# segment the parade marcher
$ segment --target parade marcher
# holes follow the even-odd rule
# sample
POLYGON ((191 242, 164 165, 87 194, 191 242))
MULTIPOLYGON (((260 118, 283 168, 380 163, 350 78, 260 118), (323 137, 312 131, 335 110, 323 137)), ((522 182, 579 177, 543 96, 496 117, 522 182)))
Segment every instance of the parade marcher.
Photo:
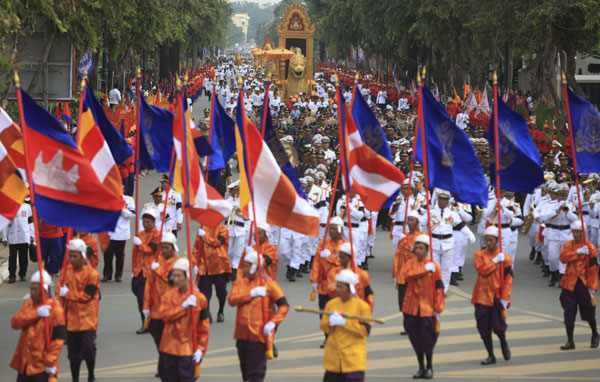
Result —
MULTIPOLYGON (((336 297, 336 278, 339 273, 340 272, 345 269, 352 269, 352 250, 350 242, 343 242, 339 247, 338 252, 339 266, 331 268, 328 275, 328 279, 327 283, 328 287, 328 291, 330 298, 336 297)), ((356 273, 358 276, 358 280, 355 286, 356 292, 356 296, 364 300, 370 307, 372 312, 374 304, 374 293, 371 286, 369 273, 361 268, 356 267, 356 273)))
POLYGON ((93 235, 88 232, 84 231, 78 231, 77 236, 80 239, 87 245, 86 252, 86 258, 89 265, 96 270, 99 262, 98 253, 99 245, 97 239, 93 235))
MULTIPOLYGON (((266 223, 258 223, 258 235, 260 247, 260 254, 264 257, 265 261, 264 267, 266 273, 272 280, 277 281, 278 256, 278 252, 277 248, 274 244, 270 243, 268 237, 268 233, 271 227, 266 223)), ((256 243, 253 243, 252 248, 256 251, 256 243)))
POLYGON ((165 222, 165 229, 171 232, 177 236, 177 233, 181 228, 183 220, 182 207, 182 199, 181 194, 171 187, 167 197, 166 193, 166 189, 169 182, 169 178, 167 174, 163 174, 161 180, 161 187, 165 190, 162 194, 162 198, 165 202, 167 210, 166 213, 168 217, 165 222))
POLYGON ((252 382, 262 382, 266 375, 266 342, 273 332, 281 323, 289 310, 289 305, 282 290, 275 281, 265 277, 262 284, 258 272, 264 272, 258 267, 264 263, 264 259, 259 259, 257 252, 249 251, 245 254, 243 266, 243 277, 238 278, 233 284, 228 300, 231 306, 237 307, 235 331, 234 335, 243 381, 252 382), (263 310, 263 298, 267 299, 265 312, 263 310), (274 314, 274 305, 278 306, 274 314))
MULTIPOLYGON (((140 219, 138 223, 138 227, 142 227, 142 217, 146 211, 152 210, 156 211, 157 219, 161 219, 165 206, 163 198, 164 192, 162 186, 160 186, 153 190, 151 194, 153 202, 145 203, 140 213, 140 219)), ((166 225, 162 228, 164 232, 168 232, 169 230, 166 225)), ((168 221, 171 217, 167 215, 164 219, 168 221)), ((156 229, 160 229, 159 225, 156 229)))
POLYGON ((16 282, 17 266, 17 259, 19 266, 19 277, 20 281, 25 281, 28 267, 28 252, 30 243, 35 243, 35 233, 33 225, 33 221, 31 207, 29 203, 22 203, 14 218, 5 228, 0 234, 4 246, 9 245, 9 271, 8 284, 16 282))
POLYGON ((197 289, 190 290, 189 261, 184 258, 180 258, 173 264, 171 278, 174 286, 163 295, 159 310, 159 316, 165 322, 159 348, 159 374, 162 382, 194 382, 194 363, 200 363, 207 351, 210 326, 208 314, 208 307, 206 299, 197 289), (196 336, 197 348, 193 348, 193 336, 192 325, 196 325, 196 336), (190 308, 194 310, 197 323, 192 322, 192 316, 190 308))
POLYGON ((560 350, 568 350, 575 349, 575 344, 573 338, 574 327, 578 307, 582 320, 587 320, 592 331, 591 348, 598 348, 600 338, 597 329, 595 314, 595 299, 594 294, 598 287, 598 273, 597 250, 593 244, 584 241, 583 232, 580 220, 576 220, 570 224, 572 234, 574 239, 566 242, 560 251, 560 261, 566 264, 566 270, 560 284, 562 289, 560 300, 564 313, 564 322, 567 334, 567 341, 560 350))
POLYGON ((85 359, 88 371, 88 381, 95 381, 94 371, 96 356, 96 334, 98 327, 98 316, 100 279, 97 270, 89 264, 87 258, 88 246, 82 239, 74 239, 69 242, 68 249, 68 257, 69 263, 64 270, 64 275, 57 287, 59 298, 64 308, 67 327, 67 346, 71 372, 72 382, 78 382, 81 363, 85 359))
POLYGON ((232 269, 232 275, 231 279, 234 280, 237 275, 237 271, 244 247, 247 245, 247 233, 246 224, 247 220, 242 215, 238 198, 239 196, 239 179, 228 186, 229 196, 227 200, 233 204, 233 208, 231 212, 227 223, 227 227, 229 234, 229 238, 228 255, 232 269))
POLYGON ((344 315, 354 315, 364 317, 371 317, 371 310, 368 304, 356 296, 356 286, 359 276, 348 269, 344 269, 336 277, 336 297, 328 301, 325 306, 325 310, 333 313, 329 315, 322 315, 320 327, 327 335, 323 363, 325 369, 324 382, 360 382, 365 380, 367 352, 366 340, 371 330, 370 323, 355 319, 345 318, 344 315))
POLYGON ((144 327, 143 300, 146 280, 151 271, 151 264, 154 262, 160 239, 160 233, 155 227, 155 223, 158 216, 157 212, 153 208, 145 211, 142 217, 142 224, 143 230, 137 232, 133 240, 132 263, 132 269, 133 275, 131 287, 132 291, 137 298, 138 308, 141 317, 142 325, 136 332, 136 334, 143 334, 148 332, 148 329, 144 327))
POLYGON ((212 324, 212 316, 210 313, 210 302, 212 295, 212 288, 214 284, 218 300, 219 306, 217 317, 217 322, 224 322, 224 308, 227 297, 227 279, 232 270, 228 255, 229 234, 227 229, 222 223, 214 228, 204 225, 199 229, 194 245, 192 258, 199 278, 198 285, 199 289, 205 296, 208 302, 209 310, 209 317, 212 324))
POLYGON ((111 280, 113 273, 113 255, 115 259, 115 271, 114 269, 115 282, 121 282, 124 264, 126 242, 130 237, 130 219, 135 218, 135 201, 131 196, 123 195, 123 200, 125 201, 125 205, 118 220, 114 231, 109 233, 110 240, 107 248, 104 254, 104 260, 103 277, 101 281, 104 282, 111 280))
POLYGON ((433 377, 432 360, 433 350, 439 334, 436 325, 444 308, 444 286, 442 282, 442 272, 440 266, 431 259, 429 247, 429 237, 425 235, 420 235, 416 238, 412 251, 415 255, 407 260, 402 270, 402 276, 406 281, 406 290, 402 310, 404 318, 404 325, 418 360, 419 369, 413 378, 431 379, 433 377))
POLYGON ((46 292, 46 301, 42 301, 42 292, 40 280, 40 272, 36 271, 31 278, 30 299, 24 303, 19 311, 11 320, 11 327, 15 330, 21 330, 20 338, 9 366, 18 371, 17 382, 48 382, 48 375, 57 375, 59 356, 67 336, 63 308, 52 297, 50 291, 51 277, 46 271, 42 271, 43 285, 46 292), (50 346, 46 348, 46 332, 51 334, 50 346), (45 317, 48 319, 49 331, 46 331, 45 317))

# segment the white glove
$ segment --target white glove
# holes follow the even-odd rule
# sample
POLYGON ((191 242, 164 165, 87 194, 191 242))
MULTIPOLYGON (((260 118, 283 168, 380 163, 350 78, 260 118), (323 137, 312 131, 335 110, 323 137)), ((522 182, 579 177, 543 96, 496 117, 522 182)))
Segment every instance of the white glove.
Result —
POLYGON ((43 305, 39 307, 38 307, 37 311, 38 317, 49 317, 50 315, 51 306, 49 305, 43 305))
POLYGON ((266 296, 266 288, 262 286, 258 286, 258 287, 253 288, 250 293, 252 299, 259 296, 263 296, 262 297, 266 296))
POLYGON ((205 236, 206 232, 206 231, 201 228, 199 228, 198 231, 198 236, 203 237, 205 236))
POLYGON ((199 349, 194 352, 193 357, 195 363, 200 363, 201 360, 203 355, 202 351, 199 349))
POLYGON ((186 298, 186 299, 182 304, 183 307, 186 308, 193 306, 194 308, 196 305, 196 296, 192 294, 191 295, 186 298))
POLYGON ((493 258, 493 262, 496 264, 498 264, 500 262, 505 261, 505 254, 501 252, 493 258))
POLYGON ((161 265, 157 262, 153 262, 151 265, 151 270, 154 270, 160 266, 161 265))
POLYGON ((136 235, 133 239, 133 243, 138 246, 142 244, 142 240, 137 236, 136 235))
POLYGON ((396 285, 397 283, 397 278, 394 277, 393 280, 393 285, 396 285))
POLYGON ((143 309, 142 313, 143 313, 145 319, 147 319, 148 318, 150 313, 149 309, 143 309))
POLYGON ((441 315, 439 313, 435 312, 434 311, 434 316, 438 322, 441 322, 441 315))
POLYGON ((433 262, 429 262, 425 264, 425 269, 429 272, 435 272, 436 270, 435 264, 433 262))
POLYGON ((316 292, 318 288, 318 283, 312 283, 311 285, 314 291, 316 292))
POLYGON ((193 269, 194 278, 199 272, 199 270, 198 266, 194 266, 193 269))
POLYGON ((582 255, 587 255, 589 254, 589 250, 587 246, 585 245, 577 249, 576 253, 582 255))
POLYGON ((508 305, 509 301, 507 300, 501 299, 500 301, 505 310, 509 309, 508 308, 508 305))
POLYGON ((325 258, 329 257, 330 253, 331 254, 330 250, 326 249, 320 252, 320 256, 321 258, 325 258))
POLYGON ((60 297, 65 297, 65 296, 69 290, 69 288, 65 285, 64 285, 60 287, 59 294, 60 297))
POLYGON ((476 238, 472 231, 469 228, 468 231, 468 238, 467 238, 468 240, 471 244, 476 242, 476 238))
POLYGON ((329 318, 329 325, 332 326, 344 326, 346 322, 346 318, 345 318, 340 314, 337 312, 335 312, 331 314, 329 318))
POLYGON ((265 336, 270 337, 271 335, 271 333, 275 327, 275 322, 274 324, 271 320, 264 325, 263 332, 265 336))
POLYGON ((52 375, 56 375, 56 367, 45 367, 45 372, 48 374, 52 375))

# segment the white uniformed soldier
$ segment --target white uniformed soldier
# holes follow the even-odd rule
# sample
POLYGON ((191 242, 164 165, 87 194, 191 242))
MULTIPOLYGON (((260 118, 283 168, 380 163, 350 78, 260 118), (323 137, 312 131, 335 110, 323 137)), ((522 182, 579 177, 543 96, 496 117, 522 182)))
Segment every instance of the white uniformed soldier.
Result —
MULTIPOLYGON (((145 203, 142 210, 139 214, 140 218, 138 227, 143 227, 141 216, 143 216, 145 212, 150 210, 154 210, 158 215, 156 223, 156 228, 160 230, 160 220, 162 217, 163 211, 165 207, 163 202, 163 198, 164 192, 163 188, 159 186, 151 193, 152 199, 153 197, 153 202, 145 203)), ((163 227, 163 232, 168 232, 168 230, 165 223, 165 227, 163 227)), ((167 221, 171 216, 166 216, 164 221, 167 221)))
MULTIPOLYGON (((352 238, 354 250, 355 262, 358 267, 359 265, 359 253, 361 246, 361 240, 360 223, 365 215, 364 208, 360 209, 358 195, 349 192, 350 200, 349 204, 350 208, 350 213, 352 228, 352 238)), ((343 235, 344 240, 350 241, 350 234, 348 224, 346 205, 346 195, 344 194, 338 201, 336 207, 336 215, 341 217, 344 222, 343 235)))
POLYGON ((166 194, 166 187, 169 181, 168 175, 163 174, 161 181, 162 187, 165 191, 163 191, 162 196, 163 200, 166 200, 167 210, 167 216, 169 216, 165 218, 165 230, 173 232, 177 237, 177 233, 181 228, 183 220, 182 207, 182 195, 171 187, 169 190, 169 194, 167 198, 166 194))
POLYGON ((126 205, 122 210, 114 231, 109 233, 110 240, 107 248, 104 254, 104 265, 102 283, 112 279, 113 269, 113 256, 115 257, 116 265, 114 274, 115 276, 115 282, 121 282, 123 270, 125 253, 124 253, 126 241, 130 239, 130 220, 135 218, 135 202, 133 198, 123 194, 123 199, 126 205))
POLYGON ((511 236, 512 235, 510 227, 512 221, 515 216, 514 211, 508 208, 514 203, 503 195, 506 193, 502 190, 500 192, 501 197, 500 210, 502 227, 498 227, 498 211, 496 198, 489 201, 487 208, 483 211, 482 218, 486 223, 486 226, 490 225, 494 225, 501 229, 502 243, 501 242, 503 251, 507 251, 510 246, 511 236))
POLYGON ((462 221, 453 226, 453 236, 455 241, 454 262, 452 270, 451 283, 453 285, 458 285, 458 281, 462 281, 462 268, 465 264, 469 240, 472 244, 477 240, 467 225, 474 219, 471 213, 471 205, 464 203, 459 203, 455 201, 453 203, 453 208, 459 215, 462 221))
POLYGON ((524 222, 522 210, 519 204, 514 201, 514 195, 512 192, 506 191, 505 196, 509 201, 507 207, 510 210, 514 213, 514 216, 510 223, 510 237, 509 246, 505 249, 503 247, 503 251, 511 256, 512 264, 513 269, 514 267, 517 250, 519 232, 524 222))
MULTIPOLYGON (((409 180, 405 179, 401 187, 401 194, 391 207, 390 213, 390 217, 394 222, 393 228, 391 233, 392 237, 392 251, 396 252, 398 242, 405 236, 403 229, 404 229, 404 217, 413 210, 418 208, 415 198, 411 195, 408 199, 408 204, 406 203, 406 199, 408 191, 409 180), (406 210, 408 205, 408 213, 406 210)), ((415 188, 411 186, 411 194, 415 188)))
POLYGON ((5 247, 8 243, 9 249, 9 274, 8 283, 14 283, 16 280, 17 258, 19 265, 19 275, 20 281, 26 281, 26 277, 28 265, 28 252, 30 243, 35 243, 35 231, 33 225, 33 221, 31 207, 29 203, 22 203, 14 218, 0 233, 0 237, 5 247))
POLYGON ((229 240, 228 255, 232 269, 232 277, 234 281, 235 279, 237 271, 244 247, 248 245, 247 239, 248 231, 247 219, 243 217, 240 209, 239 196, 239 180, 228 185, 228 189, 229 195, 227 200, 233 204, 233 209, 230 217, 228 220, 229 240))

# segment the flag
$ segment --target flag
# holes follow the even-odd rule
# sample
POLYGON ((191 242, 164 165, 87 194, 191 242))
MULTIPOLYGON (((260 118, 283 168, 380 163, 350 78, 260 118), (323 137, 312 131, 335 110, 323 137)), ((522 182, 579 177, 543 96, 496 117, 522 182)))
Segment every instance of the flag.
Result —
POLYGON ((63 107, 62 111, 61 120, 64 122, 69 126, 73 125, 72 124, 72 119, 68 102, 64 102, 66 103, 63 103, 63 107))
POLYGON ((221 171, 229 160, 235 151, 235 129, 233 120, 228 116, 222 107, 217 97, 213 97, 213 101, 211 113, 210 128, 211 139, 210 144, 214 152, 209 159, 209 178, 212 184, 216 185, 221 171))
MULTIPOLYGON (((542 160, 531 136, 526 121, 517 113, 511 110, 505 103, 498 99, 498 120, 500 171, 500 185, 503 190, 532 193, 534 189, 544 182, 542 160)), ((488 135, 488 140, 490 144, 490 155, 493 161, 490 165, 490 178, 492 185, 496 186, 495 165, 495 150, 494 116, 492 113, 488 135)))
POLYGON ((577 164, 578 173, 593 173, 600 172, 600 114, 596 108, 586 100, 575 93, 567 86, 568 99, 571 117, 573 139, 575 143, 574 147, 577 164))
POLYGON ((172 139, 176 155, 172 180, 173 188, 184 196, 184 202, 190 209, 190 217, 199 222, 214 227, 230 214, 233 207, 230 202, 222 198, 220 194, 210 186, 204 183, 198 155, 195 148, 190 127, 191 120, 184 90, 183 95, 179 94, 172 126, 172 139))
POLYGON ((54 114, 55 118, 60 121, 62 117, 61 105, 60 102, 57 102, 54 114))
POLYGON ((126 161, 132 155, 132 149, 121 134, 120 134, 108 119, 104 113, 101 106, 96 99, 90 87, 86 83, 84 91, 85 96, 82 101, 81 113, 79 116, 77 140, 78 145, 85 157, 89 160, 97 175, 99 180, 115 195, 121 196, 123 192, 122 180, 117 165, 126 161))
POLYGON ((113 231, 121 214, 124 202, 121 196, 117 195, 99 180, 91 163, 82 153, 69 134, 65 131, 57 120, 23 91, 17 89, 22 99, 22 118, 25 122, 23 128, 26 155, 31 166, 32 182, 38 214, 42 220, 55 225, 90 232, 98 232, 113 231))
POLYGON ((491 115, 491 109, 488 98, 487 93, 487 87, 484 87, 484 90, 480 101, 477 107, 477 111, 486 115, 489 116, 491 115))
POLYGON ((235 133, 237 152, 240 170, 240 207, 245 208, 252 200, 256 214, 256 219, 259 223, 266 222, 273 225, 290 229, 297 232, 311 236, 317 236, 319 228, 319 216, 317 212, 306 200, 299 196, 290 180, 282 172, 277 161, 258 131, 245 114, 243 92, 240 93, 236 115, 236 129, 235 133))
MULTIPOLYGON (((343 179, 345 187, 351 192, 359 194, 366 208, 373 211, 379 211, 387 200, 400 189, 401 185, 405 178, 403 173, 391 163, 389 159, 381 155, 366 144, 360 131, 357 127, 353 117, 345 103, 341 90, 337 88, 339 118, 341 131, 340 148, 340 159, 342 163, 343 179), (345 184, 348 179, 351 185, 345 184)), ((379 148, 383 145, 381 136, 375 136, 370 139, 372 144, 379 148)))
MULTIPOLYGON (((426 145, 428 164, 429 186, 442 188, 451 192, 457 201, 482 206, 487 206, 488 196, 488 186, 478 159, 466 133, 457 126, 440 103, 436 101, 427 87, 423 85, 422 92, 423 120, 426 139, 426 145)), ((415 160, 423 163, 422 145, 421 140, 422 136, 421 129, 418 130, 416 147, 415 160)))
POLYGON ((148 105, 141 94, 138 101, 140 121, 138 121, 138 131, 140 138, 139 156, 141 164, 149 168, 153 168, 160 172, 170 172, 169 168, 173 147, 173 113, 161 108, 148 105))
POLYGON ((17 167, 23 169, 25 168, 25 160, 23 148, 23 140, 21 130, 19 126, 13 122, 9 115, 0 107, 0 143, 2 143, 9 156, 17 167))
POLYGON ((28 193, 27 187, 15 165, 4 146, 0 141, 0 230, 10 223, 17 213, 25 197, 28 193))

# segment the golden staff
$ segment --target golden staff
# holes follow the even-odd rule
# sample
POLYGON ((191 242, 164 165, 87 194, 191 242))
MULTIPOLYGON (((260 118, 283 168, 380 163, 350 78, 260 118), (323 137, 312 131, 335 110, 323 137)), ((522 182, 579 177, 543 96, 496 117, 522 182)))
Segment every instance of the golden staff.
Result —
MULTIPOLYGON (((362 321, 373 322, 380 324, 385 324, 385 319, 382 319, 370 317, 366 317, 346 314, 340 313, 344 318, 349 319, 354 319, 362 321)), ((329 311, 306 308, 297 305, 294 309, 295 311, 300 312, 319 314, 323 314, 330 315, 334 313, 333 311, 329 311)))
POLYGON ((234 212, 236 208, 235 207, 235 203, 237 199, 237 195, 233 200, 234 208, 233 207, 228 218, 227 225, 228 228, 229 226, 234 212))

